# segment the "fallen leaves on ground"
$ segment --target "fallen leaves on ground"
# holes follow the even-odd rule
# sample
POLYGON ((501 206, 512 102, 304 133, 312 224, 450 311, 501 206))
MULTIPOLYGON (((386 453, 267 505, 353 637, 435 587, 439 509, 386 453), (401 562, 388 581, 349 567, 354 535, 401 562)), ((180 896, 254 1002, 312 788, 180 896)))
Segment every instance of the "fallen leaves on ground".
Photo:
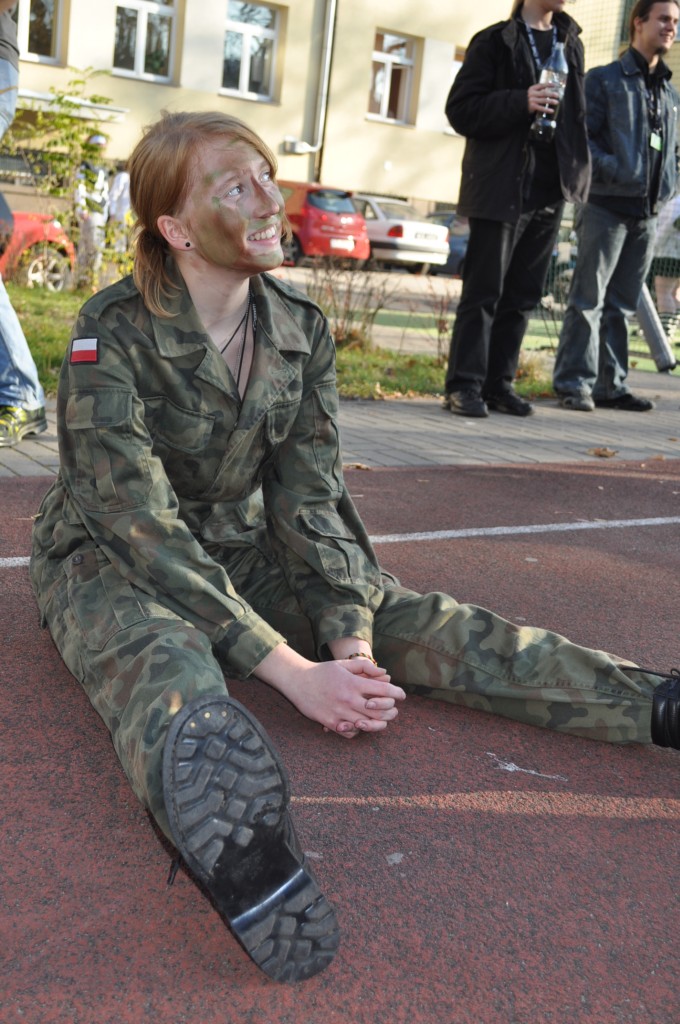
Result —
POLYGON ((606 447, 596 447, 594 448, 588 449, 587 454, 602 458, 611 458, 618 454, 618 450, 613 449, 606 447))

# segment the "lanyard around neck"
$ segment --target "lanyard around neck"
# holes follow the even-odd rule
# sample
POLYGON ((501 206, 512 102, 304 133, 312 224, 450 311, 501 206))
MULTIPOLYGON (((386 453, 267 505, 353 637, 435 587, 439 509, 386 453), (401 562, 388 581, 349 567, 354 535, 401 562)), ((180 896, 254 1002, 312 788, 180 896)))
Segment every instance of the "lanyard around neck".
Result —
POLYGON ((532 27, 523 19, 521 19, 525 27, 534 60, 536 71, 539 76, 544 67, 548 64, 555 51, 557 42, 557 29, 555 25, 552 26, 552 45, 550 53, 545 62, 542 62, 538 50, 532 27))

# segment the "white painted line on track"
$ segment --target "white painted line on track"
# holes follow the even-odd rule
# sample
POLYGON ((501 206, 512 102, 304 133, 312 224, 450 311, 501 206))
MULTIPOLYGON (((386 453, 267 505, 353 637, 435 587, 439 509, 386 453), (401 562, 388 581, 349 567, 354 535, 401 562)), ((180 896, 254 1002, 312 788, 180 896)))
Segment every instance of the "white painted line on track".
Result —
MULTIPOLYGON (((617 529, 635 527, 650 527, 670 525, 680 525, 680 517, 657 517, 625 520, 604 520, 582 521, 571 523, 558 523, 506 526, 384 535, 374 535, 369 538, 373 544, 404 543, 419 541, 432 541, 480 537, 507 536, 602 529, 617 529)), ((23 567, 29 565, 29 557, 0 558, 0 569, 23 567)))
POLYGON ((566 817, 630 820, 680 820, 680 800, 666 797, 631 797, 605 796, 595 793, 583 793, 494 791, 434 794, 347 796, 292 796, 291 800, 297 806, 350 806, 369 809, 406 810, 472 812, 506 815, 566 817))
POLYGON ((407 543, 417 541, 432 541, 479 537, 506 536, 601 529, 615 529, 635 527, 644 527, 680 524, 680 517, 657 517, 644 519, 579 521, 571 523, 558 523, 506 526, 423 532, 403 534, 375 535, 370 537, 372 544, 407 543))

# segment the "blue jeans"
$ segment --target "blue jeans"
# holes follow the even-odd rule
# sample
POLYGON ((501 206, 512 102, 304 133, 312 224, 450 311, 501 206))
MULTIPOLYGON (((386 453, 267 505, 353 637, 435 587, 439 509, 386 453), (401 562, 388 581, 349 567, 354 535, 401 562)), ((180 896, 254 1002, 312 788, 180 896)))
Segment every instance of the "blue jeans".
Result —
MULTIPOLYGON (((44 394, 38 378, 38 373, 23 331, 1 278, 0 279, 0 406, 7 405, 20 407, 30 411, 44 406, 44 394)), ((18 79, 18 71, 6 60, 0 58, 0 139, 13 121, 16 106, 18 79)))
POLYGON ((554 390, 559 394, 591 394, 596 399, 614 398, 629 392, 626 382, 628 370, 628 319, 635 311, 651 264, 657 217, 642 219, 621 217, 598 205, 587 203, 577 212, 578 255, 557 351, 553 379, 554 390))

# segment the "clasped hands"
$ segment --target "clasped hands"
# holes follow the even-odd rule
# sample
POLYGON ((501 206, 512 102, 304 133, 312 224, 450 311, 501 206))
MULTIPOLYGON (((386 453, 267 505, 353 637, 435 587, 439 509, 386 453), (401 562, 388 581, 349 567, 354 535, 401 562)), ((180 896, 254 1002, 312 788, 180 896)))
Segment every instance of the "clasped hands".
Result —
POLYGON ((370 654, 370 647, 363 641, 348 643, 349 637, 329 644, 334 661, 310 662, 285 645, 277 646, 258 666, 254 674, 285 695, 303 715, 322 725, 325 731, 336 733, 344 738, 352 739, 361 732, 371 733, 384 730, 398 715, 397 703, 406 698, 404 690, 390 682, 390 677, 382 667, 374 665, 368 657, 349 657, 349 653, 370 654))

